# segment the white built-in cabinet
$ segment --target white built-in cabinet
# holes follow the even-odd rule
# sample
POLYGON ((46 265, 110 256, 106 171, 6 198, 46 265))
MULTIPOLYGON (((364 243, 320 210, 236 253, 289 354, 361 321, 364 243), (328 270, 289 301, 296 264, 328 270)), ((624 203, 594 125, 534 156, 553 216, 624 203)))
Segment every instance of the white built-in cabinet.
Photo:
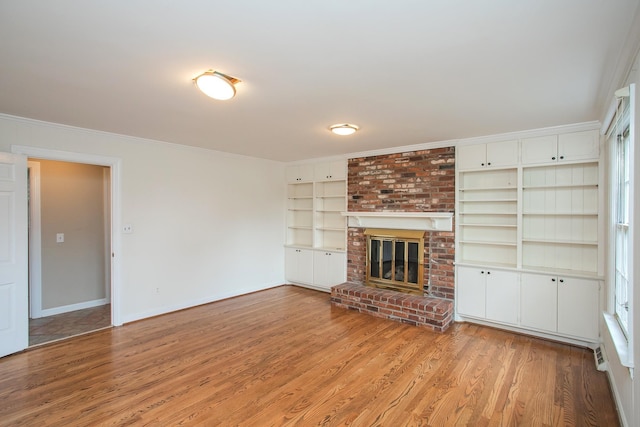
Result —
POLYGON ((481 268, 461 266, 457 269, 458 286, 457 295, 458 311, 467 315, 478 317, 510 324, 517 324, 518 318, 519 292, 519 278, 517 272, 488 268, 481 268))
POLYGON ((457 168, 461 170, 483 168, 492 168, 516 164, 518 160, 518 140, 513 141, 504 141, 470 145, 459 147, 459 152, 456 158, 457 168))
POLYGON ((597 132, 589 131, 582 131, 565 134, 553 135, 531 138, 526 138, 521 141, 522 153, 522 163, 527 164, 576 161, 599 158, 599 136, 597 132))
POLYGON ((314 273, 313 269, 314 261, 314 250, 291 247, 285 247, 285 274, 288 280, 299 283, 308 284, 312 284, 314 279, 314 273))
POLYGON ((345 282, 346 252, 325 251, 317 250, 314 253, 314 264, 313 284, 323 288, 329 288, 332 286, 345 282))
POLYGON ((302 165, 296 165, 287 167, 286 174, 287 182, 295 183, 304 182, 312 182, 314 179, 314 175, 315 171, 313 165, 306 164, 302 165))
POLYGON ((598 341, 598 317, 600 282, 596 280, 559 275, 550 275, 527 273, 521 273, 521 294, 522 300, 521 325, 545 332, 549 332, 592 341, 598 341))
POLYGON ((342 283, 346 280, 346 218, 341 213, 346 211, 346 160, 290 166, 287 169, 287 215, 285 253, 285 274, 287 281, 310 286, 329 291, 331 286, 342 283))
POLYGON ((598 340, 598 319, 603 265, 602 254, 602 205, 599 136, 597 129, 528 138, 512 141, 458 146, 456 158, 457 177, 456 244, 456 310, 460 317, 544 334, 571 341, 594 342, 598 340), (501 152, 500 160, 496 160, 494 152, 501 152))

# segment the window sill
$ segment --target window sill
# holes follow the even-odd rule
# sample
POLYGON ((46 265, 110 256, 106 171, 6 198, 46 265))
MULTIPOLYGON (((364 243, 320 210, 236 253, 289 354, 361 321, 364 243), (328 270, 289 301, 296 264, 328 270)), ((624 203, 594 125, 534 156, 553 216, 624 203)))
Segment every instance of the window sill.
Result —
POLYGON ((632 356, 630 349, 630 345, 618 322, 614 316, 608 313, 603 313, 605 323, 615 347, 620 363, 624 366, 630 368, 634 367, 632 356))

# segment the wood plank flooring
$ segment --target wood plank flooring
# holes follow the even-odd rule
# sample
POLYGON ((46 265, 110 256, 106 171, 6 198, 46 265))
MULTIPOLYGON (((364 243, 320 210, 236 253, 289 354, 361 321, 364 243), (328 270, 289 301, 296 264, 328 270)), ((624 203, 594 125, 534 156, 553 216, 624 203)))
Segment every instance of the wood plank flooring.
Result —
POLYGON ((0 359, 0 426, 140 425, 275 426, 615 426, 619 424, 605 374, 595 369, 592 351, 470 324, 457 324, 443 334, 331 306, 326 293, 288 286, 284 286, 77 337, 0 359))

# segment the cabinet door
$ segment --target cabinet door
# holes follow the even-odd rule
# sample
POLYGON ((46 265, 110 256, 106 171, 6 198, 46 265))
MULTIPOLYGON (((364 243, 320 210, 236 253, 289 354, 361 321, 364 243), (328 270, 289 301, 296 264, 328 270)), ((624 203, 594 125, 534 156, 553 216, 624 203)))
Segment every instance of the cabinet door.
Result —
POLYGON ((469 267, 457 267, 456 274, 456 297, 457 311, 459 314, 484 318, 486 313, 485 307, 486 295, 486 270, 469 267))
POLYGON ((501 142, 486 143, 486 155, 487 167, 510 166, 518 164, 518 141, 505 141, 501 142))
POLYGON ((557 278, 552 276, 524 273, 521 276, 521 325, 543 330, 554 332, 557 330, 557 278))
POLYGON ((597 131, 585 131, 559 135, 558 140, 558 156, 559 160, 571 161, 574 160, 595 159, 599 159, 599 137, 597 131))
POLYGON ((293 282, 311 284, 313 281, 313 251, 303 249, 286 247, 285 250, 285 272, 286 280, 293 282))
POLYGON ((534 138, 529 138, 523 139, 521 144, 522 154, 522 164, 548 163, 557 161, 557 145, 558 138, 556 134, 551 136, 547 136, 534 138))
POLYGON ((468 145, 456 147, 456 162, 459 170, 484 168, 486 164, 486 144, 477 144, 475 145, 468 145))
POLYGON ((558 332, 574 336, 593 340, 597 340, 599 336, 599 282, 594 280, 558 277, 558 332))
POLYGON ((314 256, 314 278, 313 283, 317 286, 329 289, 333 286, 346 282, 346 254, 341 252, 315 251, 314 256))
POLYGON ((286 176, 287 182, 293 183, 300 182, 309 182, 313 181, 314 175, 314 170, 313 165, 296 165, 292 166, 288 166, 286 169, 286 176))
POLYGON ((511 324, 517 324, 518 320, 520 300, 519 299, 519 274, 514 272, 495 270, 488 270, 486 273, 486 318, 488 319, 511 324))
POLYGON ((346 178, 346 165, 345 161, 340 160, 340 161, 329 162, 325 163, 320 163, 315 165, 314 173, 316 181, 337 180, 342 180, 346 178))

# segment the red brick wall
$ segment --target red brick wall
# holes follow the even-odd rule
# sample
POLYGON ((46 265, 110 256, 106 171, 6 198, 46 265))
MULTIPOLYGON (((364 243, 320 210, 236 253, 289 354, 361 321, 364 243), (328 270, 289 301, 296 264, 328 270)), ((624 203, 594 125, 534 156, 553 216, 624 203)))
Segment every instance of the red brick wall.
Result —
MULTIPOLYGON (((348 166, 348 211, 359 212, 393 211, 408 212, 455 212, 455 151, 453 146, 435 149, 349 159, 348 166)), ((429 269, 431 264, 431 296, 454 299, 454 231, 450 232, 426 232, 425 237, 424 284, 428 283, 429 269), (431 240, 431 263, 428 257, 431 240)), ((361 228, 349 228, 347 248, 348 255, 347 272, 347 281, 364 284, 365 278, 366 239, 361 228)))

